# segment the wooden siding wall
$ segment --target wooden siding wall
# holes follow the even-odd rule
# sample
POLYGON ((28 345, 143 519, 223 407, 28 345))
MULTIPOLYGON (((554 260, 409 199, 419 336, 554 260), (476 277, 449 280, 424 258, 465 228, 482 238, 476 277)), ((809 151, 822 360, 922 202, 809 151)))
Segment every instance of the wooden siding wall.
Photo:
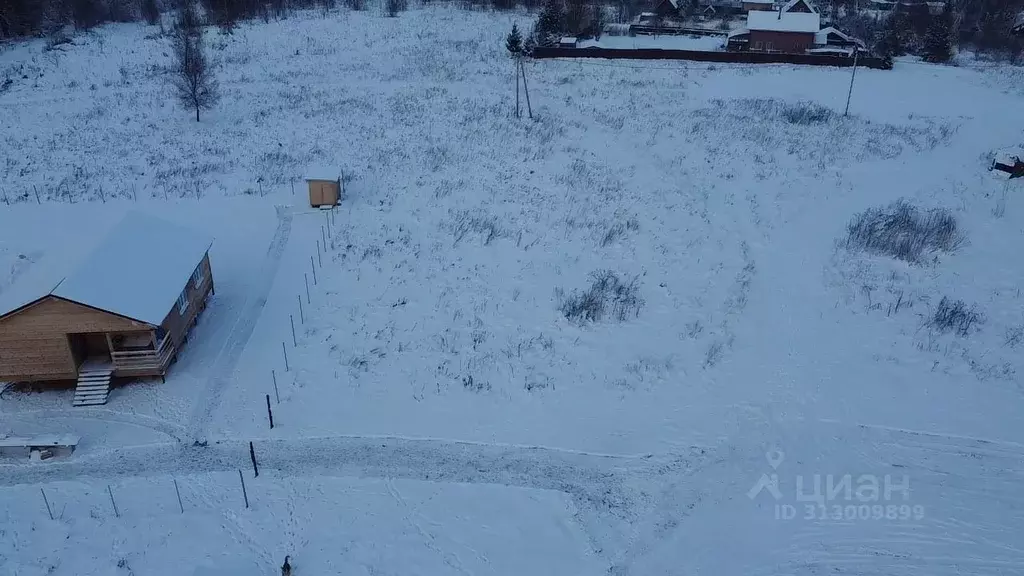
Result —
POLYGON ((77 372, 67 339, 67 334, 127 331, 146 329, 145 324, 100 311, 52 296, 48 296, 36 303, 0 321, 0 380, 15 381, 27 381, 73 379, 77 377, 77 372))
POLYGON ((784 53, 799 54, 814 46, 814 33, 804 33, 752 30, 750 34, 750 39, 748 47, 751 51, 769 50, 768 43, 772 45, 771 50, 784 53))
POLYGON ((160 326, 170 335, 175 348, 179 348, 185 337, 189 326, 192 320, 199 312, 207 296, 213 289, 213 278, 208 253, 200 263, 204 271, 204 281, 199 287, 194 286, 190 276, 186 286, 181 287, 187 291, 189 304, 184 314, 179 313, 176 302, 160 326))
POLYGON ((310 200, 311 206, 315 207, 323 205, 335 205, 339 203, 340 199, 340 182, 335 180, 308 180, 310 200))

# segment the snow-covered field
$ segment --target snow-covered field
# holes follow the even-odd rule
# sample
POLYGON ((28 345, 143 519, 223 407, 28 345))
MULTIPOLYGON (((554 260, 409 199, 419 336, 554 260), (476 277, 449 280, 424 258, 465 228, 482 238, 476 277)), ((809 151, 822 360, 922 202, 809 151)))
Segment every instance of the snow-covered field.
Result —
POLYGON ((166 90, 167 41, 145 26, 110 25, 51 52, 40 42, 7 47, 0 60, 16 81, 0 98, 0 191, 0 298, 47 284, 130 208, 144 209, 212 233, 217 297, 166 384, 127 385, 102 409, 71 410, 68 393, 3 394, 1 432, 72 431, 84 436, 82 449, 63 463, 0 462, 1 508, 0 566, 20 573, 126 574, 185 573, 234 553, 271 575, 287 553, 304 573, 448 573, 1001 574, 1024 571, 1024 509, 1015 490, 1024 478, 1020 374, 1024 372, 1024 266, 1014 254, 1024 228, 1021 185, 987 169, 992 152, 1021 144, 1023 101, 1013 71, 898 63, 895 71, 858 70, 849 116, 843 116, 851 71, 824 68, 548 59, 526 64, 533 118, 514 118, 515 78, 501 42, 514 20, 524 29, 530 17, 433 7, 391 18, 343 11, 240 26, 231 37, 210 31, 223 99, 200 123, 176 106, 166 90), (966 241, 917 265, 839 247, 852 217, 900 199, 952 213, 966 241), (333 214, 308 209, 300 177, 313 165, 344 169, 347 197, 333 214), (600 319, 568 318, 563 310, 605 270, 622 286, 600 319), (943 297, 966 302, 981 318, 962 336, 929 323, 943 297), (39 486, 72 503, 58 521, 45 516, 39 486), (253 483, 250 511, 239 504, 237 468, 253 483), (201 506, 179 512, 170 476, 201 506), (250 439, 265 467, 257 480, 247 467, 250 439), (106 506, 106 484, 125 501, 120 519, 106 506), (747 491, 775 473, 778 499, 768 487, 751 499, 747 491), (272 398, 276 427, 267 424, 266 394, 272 398))
POLYGON ((66 482, 34 487, 0 488, 0 516, 5 517, 5 547, 28 560, 13 574, 78 576, 169 573, 232 576, 274 576, 285 555, 291 553, 295 574, 494 574, 492 566, 502 566, 502 573, 550 575, 600 573, 601 565, 588 548, 585 534, 572 519, 573 504, 559 492, 481 484, 448 484, 407 480, 316 477, 309 478, 266 475, 248 479, 244 497, 237 472, 199 474, 178 479, 162 476, 126 479, 108 484, 100 482, 66 482), (51 511, 63 520, 51 522, 42 494, 46 494, 51 511))

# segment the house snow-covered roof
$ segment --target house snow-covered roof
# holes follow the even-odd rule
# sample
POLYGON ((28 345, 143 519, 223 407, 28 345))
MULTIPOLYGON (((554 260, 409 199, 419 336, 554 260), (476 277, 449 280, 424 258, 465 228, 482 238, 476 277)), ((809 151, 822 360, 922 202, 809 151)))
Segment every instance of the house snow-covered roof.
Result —
POLYGON ((745 35, 749 35, 750 31, 744 28, 738 28, 740 29, 735 29, 729 32, 727 36, 730 39, 741 36, 745 35))
POLYGON ((328 166, 314 166, 307 169, 304 179, 308 181, 313 180, 321 180, 334 181, 340 179, 341 170, 337 168, 328 166))
POLYGON ((743 0, 743 4, 752 4, 771 5, 775 3, 775 0, 743 0))
POLYGON ((807 0, 789 0, 782 8, 782 12, 789 12, 797 5, 801 3, 805 4, 810 11, 817 13, 817 10, 812 3, 807 0))
POLYGON ((1016 32, 1024 32, 1024 10, 1017 15, 1012 29, 1016 32))
POLYGON ((101 243, 73 274, 64 279, 50 294, 55 296, 156 326, 160 325, 177 300, 192 274, 212 245, 212 238, 192 230, 140 212, 130 212, 112 229, 101 243))
POLYGON ((747 29, 754 31, 796 32, 805 33, 817 33, 820 29, 820 15, 816 13, 802 13, 766 11, 750 11, 747 16, 747 29))
POLYGON ((815 44, 822 46, 826 45, 828 42, 828 35, 833 34, 839 37, 844 41, 854 43, 863 48, 865 47, 864 42, 845 33, 833 27, 829 26, 818 31, 815 36, 815 44))

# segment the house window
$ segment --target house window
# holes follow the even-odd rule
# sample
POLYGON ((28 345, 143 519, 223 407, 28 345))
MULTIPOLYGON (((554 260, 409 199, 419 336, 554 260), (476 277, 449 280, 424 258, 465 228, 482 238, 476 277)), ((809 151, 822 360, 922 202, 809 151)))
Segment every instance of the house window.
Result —
POLYGON ((202 263, 200 263, 196 268, 191 277, 192 283, 195 288, 199 288, 204 280, 204 273, 202 263))
POLYGON ((180 315, 184 315, 188 308, 189 304, 187 297, 187 290, 183 290, 179 297, 177 301, 177 305, 178 311, 180 315))

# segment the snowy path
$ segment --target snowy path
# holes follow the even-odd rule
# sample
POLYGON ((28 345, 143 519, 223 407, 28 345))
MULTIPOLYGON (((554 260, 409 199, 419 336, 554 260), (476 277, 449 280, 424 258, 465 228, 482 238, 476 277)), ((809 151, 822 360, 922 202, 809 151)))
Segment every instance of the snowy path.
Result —
POLYGON ((291 231, 292 215, 287 208, 278 206, 277 211, 278 225, 267 252, 267 258, 263 265, 248 297, 242 314, 237 318, 214 363, 202 396, 196 399, 196 403, 188 423, 186 435, 193 440, 202 437, 211 418, 219 404, 224 390, 229 384, 238 362, 265 305, 291 231))
MULTIPOLYGON (((731 444, 679 454, 612 456, 530 447, 502 446, 435 440, 342 437, 259 441, 255 447, 262 477, 325 476, 418 480, 466 484, 486 484, 554 490, 569 494, 577 508, 577 518, 614 574, 661 573, 670 568, 687 572, 772 574, 781 567, 786 574, 809 574, 821 567, 857 569, 860 573, 902 574, 926 568, 932 573, 953 573, 956 565, 975 573, 992 573, 1024 562, 1024 551, 1014 544, 1015 535, 1024 529, 1024 503, 1015 490, 1024 479, 1024 447, 1011 443, 812 421, 778 434, 807 438, 799 453, 790 453, 778 470, 784 500, 803 512, 803 503, 794 499, 793 478, 827 474, 908 477, 908 505, 921 506, 923 518, 895 521, 779 520, 772 515, 773 500, 765 494, 752 501, 746 494, 768 466, 760 449, 731 444), (725 538, 749 552, 735 557, 709 552, 725 538), (681 565, 679 550, 695 551, 681 565)), ((115 450, 38 465, 0 466, 0 486, 79 479, 194 474, 250 469, 247 443, 231 441, 203 447, 172 444, 115 450)))

